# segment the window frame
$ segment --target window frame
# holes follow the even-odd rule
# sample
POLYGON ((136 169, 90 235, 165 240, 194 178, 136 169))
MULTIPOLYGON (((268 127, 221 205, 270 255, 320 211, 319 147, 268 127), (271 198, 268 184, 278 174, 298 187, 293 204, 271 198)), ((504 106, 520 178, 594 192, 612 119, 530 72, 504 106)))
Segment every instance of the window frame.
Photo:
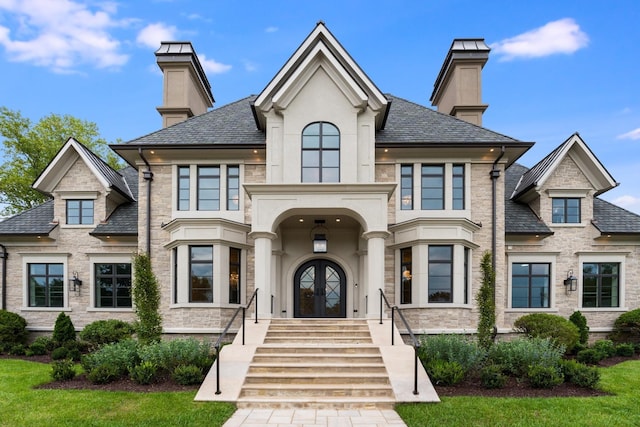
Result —
POLYGON ((226 207, 228 211, 238 211, 240 208, 240 166, 236 164, 231 165, 226 165, 226 195, 227 205, 226 207))
MULTIPOLYGON (((622 305, 622 263, 617 261, 600 262, 596 261, 584 261, 581 267, 582 282, 581 305, 583 308, 592 309, 619 309, 622 305), (602 282, 603 278, 610 278, 613 280, 614 276, 617 281, 616 292, 616 305, 601 305, 602 299, 602 282), (596 281, 596 289, 595 293, 596 305, 585 305, 585 297, 587 285, 587 281, 590 277, 594 277, 596 281), (604 274, 600 272, 603 265, 612 265, 617 267, 617 274, 604 274), (596 265, 598 272, 594 274, 589 274, 585 272, 585 265, 596 265)), ((615 294, 614 293, 612 288, 611 295, 615 294)))
POLYGON ((242 250, 234 247, 229 247, 229 283, 228 300, 229 304, 241 304, 242 298, 242 250), (237 254, 237 261, 234 261, 233 253, 237 254), (237 277, 232 277, 235 273, 237 277), (235 280, 235 290, 233 289, 235 280))
POLYGON ((466 194, 465 195, 466 175, 466 168, 464 164, 452 164, 451 173, 452 193, 451 197, 452 205, 452 210, 465 210, 466 206, 465 200, 466 194), (460 192, 460 196, 456 196, 456 192, 460 192))
POLYGON ((26 306, 31 309, 58 309, 66 307, 66 296, 67 290, 65 285, 66 281, 65 273, 66 269, 65 263, 61 262, 53 262, 42 260, 26 260, 26 281, 27 285, 26 300, 26 306), (33 288, 32 287, 32 278, 35 277, 45 277, 45 301, 44 305, 37 305, 34 303, 36 296, 33 288), (60 277, 61 283, 60 297, 61 299, 61 305, 51 305, 51 286, 48 281, 55 277, 60 277), (31 268, 31 267, 37 265, 45 265, 45 274, 33 274, 31 268), (49 274, 50 266, 58 266, 61 270, 61 274, 49 274))
POLYGON ((399 279, 400 283, 400 304, 412 304, 413 297, 412 284, 412 274, 413 268, 412 257, 413 253, 411 247, 400 248, 400 275, 399 279))
POLYGON ((510 300, 510 307, 517 309, 547 309, 551 308, 552 276, 552 264, 549 262, 541 262, 521 261, 519 262, 512 262, 510 272, 511 287, 510 300), (538 306, 532 306, 533 296, 533 290, 538 288, 533 283, 536 278, 546 278, 547 280, 546 287, 541 288, 546 290, 546 295, 543 295, 540 299, 543 304, 545 302, 544 296, 546 297, 546 305, 538 306), (527 288, 527 300, 526 305, 514 305, 515 292, 514 291, 515 288, 527 288), (527 265, 527 274, 516 274, 513 267, 517 265, 527 265), (514 278, 527 278, 527 286, 515 286, 514 283, 515 282, 514 278), (546 274, 541 274, 534 272, 535 267, 546 266, 546 274))
POLYGON ((578 197, 552 197, 551 208, 551 220, 552 224, 581 224, 581 217, 582 199, 578 197), (577 202, 577 207, 573 206, 569 206, 569 202, 577 202), (570 214, 570 210, 577 210, 577 214, 570 214), (561 216, 556 214, 556 210, 561 210, 561 216), (562 202, 562 206, 556 206, 556 202, 562 202), (574 219, 576 220, 569 221, 569 219, 574 219))
POLYGON ((307 124, 301 134, 301 172, 300 181, 303 183, 339 183, 341 175, 341 134, 339 128, 332 123, 322 121, 318 121, 307 124), (337 152, 337 166, 325 167, 325 152, 329 153, 333 152, 337 152), (305 160, 305 153, 317 152, 317 166, 307 166, 305 160), (317 180, 309 180, 305 179, 305 170, 317 170, 317 180), (330 137, 337 136, 337 147, 329 147, 325 142, 325 136, 330 137), (317 146, 306 147, 305 139, 317 136, 317 146), (329 170, 337 170, 337 175, 335 180, 327 180, 324 173, 328 174, 329 170), (318 135, 309 134, 305 133, 315 125, 318 125, 318 135), (325 126, 335 129, 337 135, 331 134, 325 134, 324 129, 325 126))
POLYGON ((445 164, 422 164, 420 174, 421 180, 420 184, 421 198, 421 210, 430 211, 436 211, 445 210, 445 195, 446 181, 445 164), (430 180, 428 179, 441 178, 441 184, 437 186, 429 186, 425 185, 425 179, 430 180), (439 197, 426 197, 424 193, 430 191, 439 191, 439 197), (439 201, 439 207, 428 207, 425 203, 429 201, 439 201), (425 171, 429 168, 434 169, 436 168, 440 169, 438 173, 428 173, 425 171))
POLYGON ((179 211, 189 211, 191 207, 191 196, 190 192, 191 188, 191 170, 190 166, 180 165, 177 168, 177 192, 176 203, 177 201, 176 209, 179 211), (186 204, 186 209, 183 205, 184 201, 186 204), (186 182, 186 187, 181 186, 186 182), (186 175, 184 174, 186 171, 186 175))
POLYGON ((400 201, 401 210, 413 210, 414 206, 414 194, 413 196, 414 188, 414 169, 413 164, 400 164, 400 180, 401 184, 400 201))
POLYGON ((94 199, 65 199, 65 224, 73 226, 92 225, 95 223, 95 203, 94 199), (69 214, 71 209, 69 205, 72 203, 78 203, 77 212, 78 210, 78 215, 70 216, 69 214), (77 222, 70 222, 70 218, 77 218, 77 222), (90 204, 90 207, 85 207, 84 204, 90 204), (90 215, 84 213, 87 211, 90 211, 90 215), (89 217, 91 222, 85 222, 86 219, 88 221, 89 217))
POLYGON ((133 271, 131 262, 93 262, 94 277, 94 307, 100 309, 131 309, 133 306, 133 295, 132 291, 133 277, 133 271), (118 279, 124 279, 128 278, 129 282, 129 305, 119 305, 118 302, 119 298, 116 291, 111 297, 112 301, 112 305, 100 305, 99 303, 102 299, 100 293, 100 288, 99 284, 102 277, 108 277, 114 280, 117 289, 118 279), (103 275, 99 273, 99 265, 110 265, 112 268, 112 273, 108 275, 103 275), (128 265, 129 270, 128 274, 118 274, 118 265, 128 265))
POLYGON ((427 300, 428 304, 450 304, 454 302, 454 245, 444 244, 438 244, 436 245, 429 245, 427 248, 427 300), (438 300, 431 297, 434 295, 442 291, 432 292, 432 282, 435 282, 435 278, 448 277, 448 288, 449 296, 448 300, 438 300), (447 248, 449 252, 448 259, 434 259, 432 256, 432 249, 441 249, 443 248, 447 248), (449 266, 447 275, 439 274, 433 274, 432 269, 435 270, 437 266, 441 266, 443 265, 447 265, 449 266))
POLYGON ((198 165, 196 173, 197 190, 196 193, 196 211, 220 211, 220 193, 221 169, 220 165, 198 165), (212 179, 218 184, 210 187, 204 187, 202 181, 206 179, 212 179), (212 191, 214 196, 211 198, 203 198, 203 191, 212 191), (202 207, 205 201, 213 202, 213 206, 211 209, 202 207), (212 174, 204 174, 202 171, 206 169, 210 169, 214 171, 212 174))
POLYGON ((188 272, 189 278, 188 303, 202 303, 206 304, 214 302, 215 271, 214 268, 214 245, 189 245, 188 248, 189 268, 188 272), (210 278, 210 297, 205 300, 194 300, 194 293, 197 289, 207 293, 207 288, 201 286, 194 289, 194 279, 204 277, 210 278), (202 260, 193 260, 193 249, 209 248, 211 251, 211 255, 210 259, 202 260), (203 265, 211 265, 211 276, 197 275, 194 274, 194 266, 203 265))

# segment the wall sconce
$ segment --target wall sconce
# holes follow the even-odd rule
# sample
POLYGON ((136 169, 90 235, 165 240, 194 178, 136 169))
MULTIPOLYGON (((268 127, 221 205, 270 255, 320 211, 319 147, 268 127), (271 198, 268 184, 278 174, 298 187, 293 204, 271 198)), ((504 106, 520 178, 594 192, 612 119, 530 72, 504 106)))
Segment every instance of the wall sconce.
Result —
POLYGON ((72 277, 73 278, 69 279, 70 288, 72 285, 72 289, 75 293, 80 291, 80 286, 82 286, 82 280, 78 279, 78 273, 79 272, 75 271, 72 273, 72 277))
POLYGON ((578 280, 574 275, 573 277, 573 272, 574 271, 570 270, 567 273, 567 277, 564 281, 564 286, 565 284, 566 291, 576 291, 577 289, 577 284, 578 280))
POLYGON ((325 220, 315 220, 315 225, 311 231, 311 233, 313 236, 313 253, 326 253, 328 246, 327 236, 328 230, 325 225, 325 220))

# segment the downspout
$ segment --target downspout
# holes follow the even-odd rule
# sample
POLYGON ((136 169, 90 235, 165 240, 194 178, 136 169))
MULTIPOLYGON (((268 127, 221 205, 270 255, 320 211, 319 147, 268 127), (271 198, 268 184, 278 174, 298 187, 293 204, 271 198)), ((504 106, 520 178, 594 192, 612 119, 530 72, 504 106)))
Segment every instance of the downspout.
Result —
POLYGON ((2 249, 2 253, 0 253, 0 258, 2 258, 2 310, 6 310, 6 303, 7 287, 6 280, 7 276, 6 269, 6 261, 8 257, 8 253, 5 246, 2 244, 0 244, 0 248, 2 249))
POLYGON ((151 224, 151 190, 153 178, 153 174, 151 170, 150 164, 144 156, 141 147, 139 147, 138 150, 139 155, 144 162, 148 170, 143 171, 143 177, 147 184, 146 212, 146 241, 147 245, 146 252, 150 259, 151 257, 151 241, 150 243, 151 234, 150 230, 151 224))
MULTIPOLYGON (((492 268, 495 274, 496 264, 496 257, 497 235, 497 180, 500 176, 500 169, 497 167, 498 163, 505 154, 505 147, 502 145, 500 154, 493 163, 493 166, 490 174, 492 181, 492 268)), ((495 286, 495 280, 494 282, 494 288, 495 286)))

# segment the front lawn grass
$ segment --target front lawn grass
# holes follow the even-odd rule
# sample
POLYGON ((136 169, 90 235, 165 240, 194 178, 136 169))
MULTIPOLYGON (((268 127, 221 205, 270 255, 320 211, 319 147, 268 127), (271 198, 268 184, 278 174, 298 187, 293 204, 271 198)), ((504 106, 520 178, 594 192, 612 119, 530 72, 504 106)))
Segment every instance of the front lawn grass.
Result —
POLYGON ((444 397, 440 404, 401 404, 395 408, 409 427, 428 426, 436 426, 440 427, 468 425, 479 426, 528 426, 552 426, 556 427, 595 426, 615 427, 620 426, 640 426, 640 412, 637 407, 640 400, 640 361, 629 361, 607 368, 601 368, 600 389, 615 395, 584 398, 501 398, 479 397, 444 397))
POLYGON ((51 365, 20 360, 4 359, 0 361, 0 422, 0 426, 160 426, 168 425, 177 426, 222 426, 235 410, 234 405, 216 402, 193 402, 195 392, 173 392, 151 393, 116 392, 85 390, 67 390, 35 389, 33 387, 50 381, 51 365))

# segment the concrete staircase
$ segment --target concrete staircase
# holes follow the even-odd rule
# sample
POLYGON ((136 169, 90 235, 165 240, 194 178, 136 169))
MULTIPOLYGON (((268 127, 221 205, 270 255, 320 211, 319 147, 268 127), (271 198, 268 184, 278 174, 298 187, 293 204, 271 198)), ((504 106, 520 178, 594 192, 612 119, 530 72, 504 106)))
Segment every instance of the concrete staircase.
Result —
POLYGON ((254 407, 356 408, 392 408, 396 401, 379 347, 373 344, 367 321, 354 319, 272 319, 265 336, 264 343, 256 347, 236 403, 239 408, 254 407))

